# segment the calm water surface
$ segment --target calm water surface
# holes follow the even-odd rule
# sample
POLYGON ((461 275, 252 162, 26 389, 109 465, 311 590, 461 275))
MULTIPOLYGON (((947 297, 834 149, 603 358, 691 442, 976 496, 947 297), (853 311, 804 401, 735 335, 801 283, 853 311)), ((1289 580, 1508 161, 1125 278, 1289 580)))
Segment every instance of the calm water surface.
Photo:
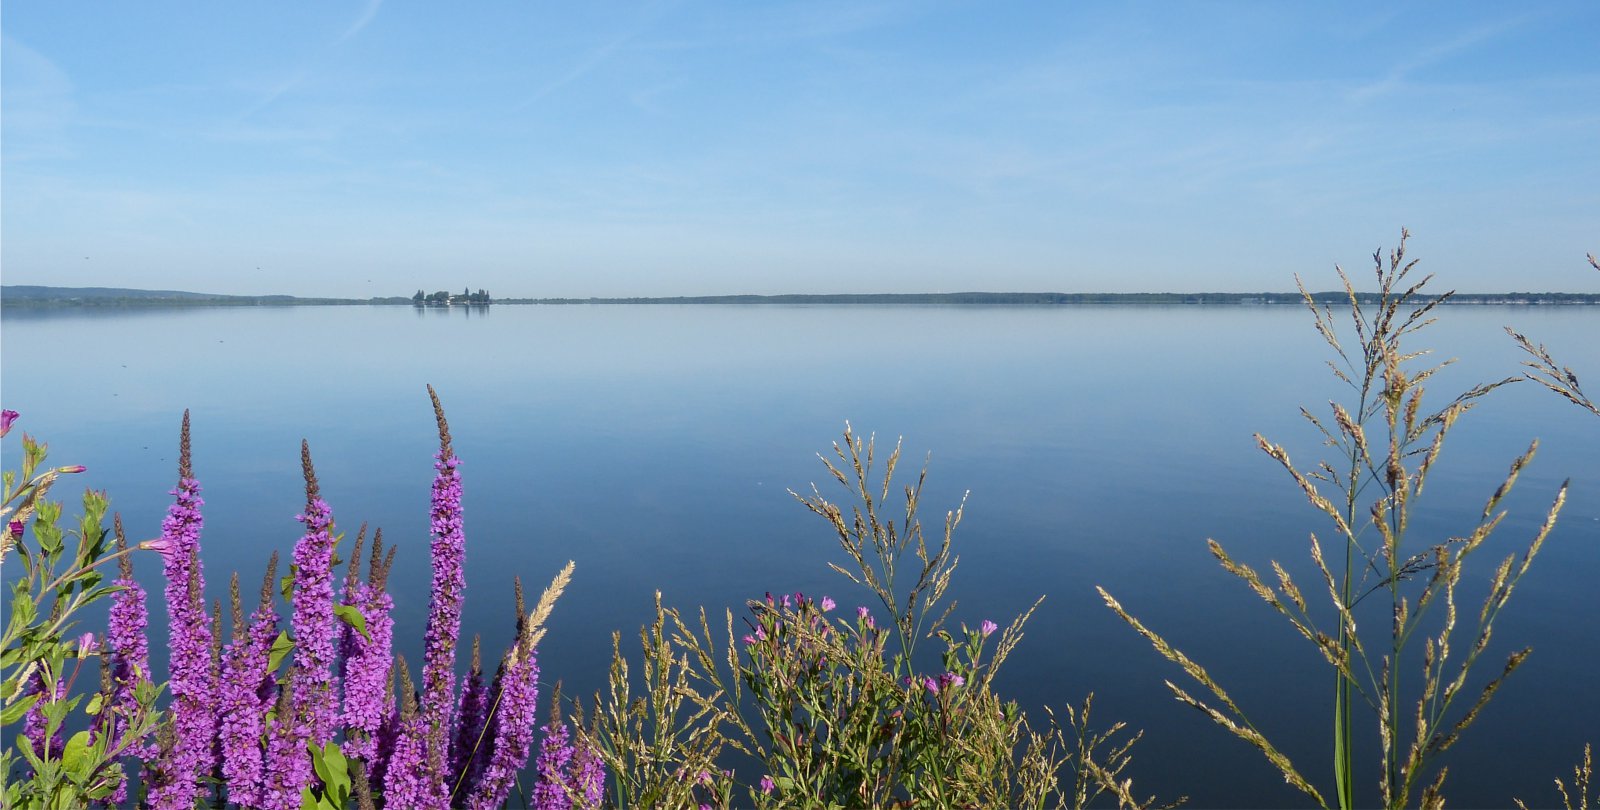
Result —
MULTIPOLYGON (((1141 793, 1190 796, 1195 807, 1302 804, 1256 754, 1168 696, 1161 681, 1182 676, 1102 606, 1092 587, 1103 584, 1131 610, 1202 662, 1318 785, 1327 785, 1329 676, 1316 652, 1209 558, 1208 536, 1259 569, 1279 558, 1305 583, 1315 582, 1306 554, 1308 532, 1326 530, 1280 468, 1254 448, 1255 431, 1284 444, 1308 467, 1324 451, 1297 411, 1343 395, 1305 311, 1292 307, 1061 307, 501 306, 485 313, 381 308, 202 309, 137 312, 6 313, 1 324, 4 406, 23 412, 20 428, 50 442, 54 462, 89 465, 79 483, 108 490, 135 538, 156 535, 174 479, 180 413, 193 412, 195 465, 207 502, 204 544, 209 596, 225 599, 228 572, 239 570, 249 591, 273 548, 286 555, 300 532, 299 440, 309 439, 324 493, 344 530, 369 521, 402 549, 393 577, 400 652, 417 662, 427 606, 428 490, 436 441, 425 382, 440 390, 464 467, 468 544, 466 633, 482 633, 488 655, 497 655, 511 633, 513 574, 536 593, 568 558, 578 567, 540 654, 547 681, 584 695, 602 685, 613 629, 630 638, 648 618, 654 589, 671 605, 725 610, 771 590, 829 594, 850 608, 866 597, 825 565, 841 558, 828 527, 792 499, 812 483, 839 497, 816 458, 849 422, 886 448, 903 435, 909 472, 931 454, 925 518, 934 525, 970 491, 958 538, 957 621, 1007 620, 1047 594, 1000 686, 1028 706, 1059 705, 1095 691, 1097 716, 1147 730, 1131 772, 1141 793)), ((1449 757, 1452 806, 1507 806, 1514 795, 1545 805, 1587 739, 1600 743, 1600 595, 1600 421, 1526 383, 1500 390, 1458 424, 1415 523, 1416 536, 1435 539, 1467 532, 1512 458, 1537 436, 1544 446, 1507 504, 1512 514, 1462 589, 1476 600, 1497 558, 1522 547, 1563 478, 1573 485, 1562 521, 1498 626, 1483 675, 1525 643, 1536 651, 1449 757)), ((1516 374, 1519 354, 1499 329, 1510 324, 1550 345, 1561 360, 1600 382, 1600 313, 1591 308, 1450 307, 1423 337, 1441 356, 1462 358, 1433 383, 1437 406, 1473 382, 1516 374)), ((138 575, 157 591, 158 561, 142 557, 138 575)))

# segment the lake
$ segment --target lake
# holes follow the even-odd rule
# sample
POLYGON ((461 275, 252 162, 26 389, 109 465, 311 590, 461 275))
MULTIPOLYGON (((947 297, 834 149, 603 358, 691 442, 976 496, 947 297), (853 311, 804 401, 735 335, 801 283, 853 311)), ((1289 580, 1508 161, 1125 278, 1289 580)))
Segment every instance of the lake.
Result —
MULTIPOLYGON (((546 681, 585 696, 603 684, 614 629, 637 662, 636 634, 660 588, 668 605, 724 611, 771 590, 829 594, 850 609, 868 596, 825 565, 843 558, 828 526, 795 501, 788 490, 844 497, 816 459, 849 423, 885 451, 904 436, 903 480, 930 459, 923 518, 932 528, 970 492, 956 540, 955 621, 1006 621, 1046 594, 999 686, 1027 707, 1074 703, 1093 690, 1100 724, 1121 720, 1146 731, 1130 770, 1137 790, 1201 807, 1305 804, 1255 752, 1170 696, 1161 682, 1184 677, 1101 604, 1096 584, 1214 673, 1264 731, 1327 793, 1331 675, 1317 652, 1208 555, 1207 537, 1259 570, 1279 558, 1313 594, 1307 535, 1328 530, 1281 468, 1254 447, 1259 431, 1310 468, 1324 450, 1298 412, 1346 395, 1323 364, 1330 355, 1303 308, 1288 306, 498 306, 489 310, 333 307, 31 312, 7 309, 2 323, 4 405, 23 414, 17 427, 49 442, 54 463, 89 466, 72 484, 107 490, 135 540, 156 535, 174 483, 180 414, 192 411, 195 469, 206 497, 205 564, 210 597, 226 599, 227 573, 238 569, 249 594, 273 548, 286 556, 300 532, 299 440, 309 440, 324 495, 344 531, 369 521, 401 548, 389 585, 396 598, 397 649, 418 663, 427 606, 428 491, 437 441, 425 383, 439 390, 464 467, 467 547, 465 634, 482 633, 487 657, 497 656, 511 634, 513 574, 536 594, 568 558, 577 562, 575 582, 557 608, 540 656, 546 681)), ((1465 625, 1498 559, 1524 548, 1562 480, 1573 482, 1559 525, 1503 615, 1471 692, 1521 645, 1535 651, 1447 758, 1451 806, 1548 805, 1587 741, 1600 741, 1600 439, 1600 421, 1528 382, 1499 389, 1457 424, 1413 523, 1418 543, 1467 533, 1513 458, 1538 436, 1543 447, 1505 504, 1511 514, 1462 583, 1465 625)), ((1509 324, 1542 342, 1600 393, 1600 309, 1582 307, 1452 306, 1412 345, 1461 359, 1429 384, 1435 408, 1472 383, 1517 374, 1521 355, 1500 328, 1509 324)), ((138 566, 159 625, 159 560, 142 554, 138 566)), ((1376 749, 1375 725, 1362 722, 1361 743, 1376 749)), ((6 468, 17 464, 15 436, 4 442, 6 468)))

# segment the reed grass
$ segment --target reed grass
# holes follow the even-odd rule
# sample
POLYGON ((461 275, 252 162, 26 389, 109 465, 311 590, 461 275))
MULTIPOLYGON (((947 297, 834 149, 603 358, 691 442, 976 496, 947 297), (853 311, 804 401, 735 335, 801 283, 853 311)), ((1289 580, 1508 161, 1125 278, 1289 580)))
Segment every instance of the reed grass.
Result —
MULTIPOLYGON (((1533 370, 1524 372, 1525 378, 1537 383, 1575 405, 1599 417, 1600 407, 1582 389, 1577 375, 1571 368, 1559 364, 1543 344, 1536 344, 1510 327, 1504 329, 1532 360, 1524 361, 1523 366, 1533 370)), ((1580 764, 1573 767, 1573 792, 1569 795, 1567 787, 1559 777, 1553 780, 1562 799, 1562 806, 1568 810, 1587 810, 1600 807, 1600 791, 1596 791, 1591 802, 1590 790, 1592 774, 1591 746, 1586 743, 1580 764)), ((1600 261, 1591 253, 1585 257, 1591 267, 1600 272, 1600 261)), ((1517 807, 1527 810, 1521 799, 1516 799, 1517 807)))
POLYGON ((1331 563, 1315 530, 1310 534, 1309 553, 1327 595, 1327 609, 1315 608, 1284 566, 1273 559, 1271 581, 1209 539, 1209 548, 1223 568, 1241 581, 1317 649, 1333 675, 1331 800, 1251 722, 1245 712, 1205 669, 1135 617, 1102 588, 1105 604, 1211 695, 1204 700, 1168 681, 1172 694, 1258 750, 1285 779, 1320 806, 1353 807, 1373 800, 1356 792, 1377 770, 1378 799, 1385 807, 1441 807, 1447 768, 1438 763, 1531 651, 1515 650, 1482 686, 1470 677, 1488 651, 1494 624, 1554 526, 1566 497, 1563 483, 1524 550, 1500 558, 1481 608, 1463 618, 1456 597, 1468 559, 1483 553, 1507 514, 1499 506, 1537 450, 1537 441, 1511 463, 1507 475, 1487 499, 1477 523, 1462 535, 1419 542, 1411 530, 1412 517, 1449 432, 1479 399, 1515 377, 1473 387, 1432 412, 1424 407, 1425 383, 1449 362, 1424 365, 1428 352, 1411 349, 1413 336, 1433 322, 1433 310, 1451 295, 1425 296, 1430 277, 1410 280, 1416 262, 1406 260, 1406 231, 1397 246, 1386 259, 1381 250, 1372 256, 1379 300, 1365 308, 1349 277, 1339 268, 1350 314, 1347 328, 1299 285, 1315 327, 1334 354, 1327 366, 1350 393, 1349 401, 1331 403, 1327 417, 1301 411, 1335 455, 1308 468, 1296 463, 1284 447, 1257 435, 1259 448, 1280 465, 1326 523, 1336 545, 1331 563), (1356 711, 1364 707, 1375 723, 1382 754, 1375 767, 1355 760, 1356 711), (1388 622, 1356 624, 1356 608, 1369 599, 1385 599, 1388 622), (1455 637, 1460 624, 1470 626, 1471 636, 1463 646, 1455 637), (1420 672, 1411 669, 1415 645, 1422 645, 1420 672))
MULTIPOLYGON (((1566 810, 1593 810, 1600 807, 1600 791, 1591 792, 1593 771, 1591 746, 1585 744, 1581 762, 1573 767, 1571 791, 1560 777, 1553 780, 1562 801, 1562 807, 1566 810)), ((1520 798, 1514 803, 1522 810, 1527 810, 1527 806, 1520 798)))

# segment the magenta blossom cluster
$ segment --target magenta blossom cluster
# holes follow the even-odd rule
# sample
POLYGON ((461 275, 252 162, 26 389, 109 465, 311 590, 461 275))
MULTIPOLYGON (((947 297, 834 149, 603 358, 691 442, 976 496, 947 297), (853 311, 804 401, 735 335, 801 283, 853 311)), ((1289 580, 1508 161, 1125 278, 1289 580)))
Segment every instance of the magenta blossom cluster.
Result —
POLYGON ((298 712, 306 717, 308 743, 321 747, 331 739, 338 714, 332 686, 333 666, 339 633, 333 608, 333 554, 334 546, 332 510, 320 495, 307 444, 302 441, 302 462, 306 484, 307 503, 304 512, 295 518, 305 526, 305 532, 294 548, 292 565, 296 574, 292 590, 292 630, 295 641, 294 660, 299 676, 296 680, 293 704, 298 712))
POLYGON ((598 807, 603 797, 606 774, 599 752, 584 740, 573 741, 572 736, 566 725, 558 723, 553 726, 547 724, 542 729, 544 736, 535 765, 536 777, 529 806, 541 810, 569 810, 574 807, 598 807))
POLYGON ((201 780, 211 775, 216 753, 218 674, 211 655, 212 639, 204 598, 205 583, 200 555, 200 536, 203 524, 199 483, 192 475, 190 447, 189 414, 185 412, 181 431, 178 487, 172 494, 176 497, 162 525, 160 544, 167 584, 165 591, 170 631, 170 680, 172 727, 171 743, 155 760, 150 803, 157 810, 189 810, 201 796, 201 780))
MULTIPOLYGON (((361 808, 495 808, 504 805, 534 750, 539 689, 537 656, 520 610, 515 635, 492 683, 485 684, 476 640, 471 673, 457 686, 455 667, 465 585, 461 474, 442 411, 434 397, 441 441, 432 491, 431 525, 432 581, 421 681, 415 684, 394 651, 394 600, 385 587, 396 549, 384 550, 381 531, 375 533, 365 579, 359 565, 366 527, 355 538, 342 588, 334 582, 342 538, 314 474, 308 445, 301 443, 307 498, 288 576, 279 584, 274 553, 255 609, 246 614, 239 600, 237 575, 232 581, 233 633, 224 644, 220 605, 214 617, 206 612, 200 550, 203 501, 190 465, 188 414, 184 418, 177 489, 159 538, 139 544, 162 555, 170 644, 170 721, 162 723, 157 750, 131 752, 144 761, 147 806, 188 810, 200 805, 291 810, 328 798, 312 754, 339 745, 354 787, 350 800, 361 808), (280 614, 279 593, 287 602, 288 616, 280 614)), ((127 707, 137 682, 150 679, 143 592, 125 565, 113 596, 105 648, 111 707, 127 707)), ((549 791, 549 807, 596 806, 603 797, 604 771, 596 751, 572 744, 563 725, 558 738, 544 747, 560 759, 560 797, 549 791)), ((44 742, 42 721, 29 727, 44 742)))
POLYGON ((275 552, 268 565, 259 604, 246 623, 236 625, 233 639, 224 650, 219 715, 223 773, 229 797, 242 806, 259 806, 263 803, 265 753, 262 742, 266 729, 266 714, 276 704, 277 686, 269 668, 270 653, 278 632, 278 616, 273 607, 272 595, 276 577, 277 557, 275 552))
MULTIPOLYGON (((150 680, 149 647, 146 632, 148 621, 145 589, 135 580, 122 521, 119 514, 113 520, 119 558, 119 576, 112 584, 119 589, 112 594, 105 641, 105 660, 111 691, 106 719, 107 750, 115 750, 121 745, 128 726, 128 716, 138 709, 135 693, 138 683, 150 680)), ((125 774, 106 803, 118 807, 127 800, 127 780, 125 774)), ((154 756, 154 750, 146 746, 140 746, 127 753, 147 758, 154 756)))
POLYGON ((465 584, 464 569, 465 545, 462 520, 460 462, 445 441, 434 465, 437 472, 432 491, 432 539, 430 545, 433 567, 429 620, 424 641, 424 698, 420 710, 427 736, 428 767, 435 779, 442 779, 448 756, 448 731, 452 724, 455 704, 455 654, 459 635, 465 584))
POLYGON ((393 561, 393 548, 384 558, 381 528, 375 533, 367 581, 361 581, 358 571, 362 534, 358 536, 345 589, 344 604, 357 610, 367 632, 359 633, 351 623, 343 626, 341 646, 341 673, 344 698, 341 718, 346 734, 345 755, 371 762, 377 757, 377 739, 384 721, 392 710, 392 701, 385 696, 391 676, 394 621, 391 615, 393 600, 385 589, 388 570, 393 561))
POLYGON ((490 736, 492 742, 481 778, 476 785, 467 786, 463 793, 467 798, 466 806, 475 810, 489 810, 500 807, 509 795, 516 776, 529 759, 534 735, 538 695, 538 665, 533 649, 520 649, 518 645, 507 654, 498 679, 499 687, 489 722, 493 730, 490 736))

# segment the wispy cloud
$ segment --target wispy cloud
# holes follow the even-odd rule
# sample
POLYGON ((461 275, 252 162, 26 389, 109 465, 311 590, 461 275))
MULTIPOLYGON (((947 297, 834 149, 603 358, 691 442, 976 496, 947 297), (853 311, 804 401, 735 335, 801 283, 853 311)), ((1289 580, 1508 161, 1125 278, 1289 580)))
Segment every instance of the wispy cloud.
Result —
POLYGON ((376 18, 383 0, 369 0, 358 19, 340 36, 336 42, 343 42, 357 35, 376 18))
POLYGON ((303 67, 287 79, 280 81, 268 90, 266 94, 253 104, 235 117, 235 123, 244 122, 272 105, 285 95, 306 81, 311 75, 312 70, 308 67, 303 67))
POLYGON ((569 70, 538 88, 533 94, 511 108, 512 113, 527 109, 555 92, 588 74, 611 59, 616 53, 642 30, 642 24, 636 24, 598 47, 588 52, 569 70))
POLYGON ((1386 75, 1379 79, 1354 88, 1348 95, 1348 100, 1358 104, 1386 95, 1402 87, 1410 75, 1421 69, 1443 62, 1454 56, 1500 36, 1522 24, 1525 18, 1514 17, 1478 26, 1457 36, 1424 48, 1393 66, 1386 75))
MULTIPOLYGON (((2 37, 5 54, 5 122, 6 138, 12 139, 21 134, 57 130, 68 123, 77 108, 74 99, 74 86, 67 72, 46 56, 12 37, 2 37)), ((5 150, 10 154, 12 145, 9 141, 5 150)))
POLYGON ((318 54, 310 59, 288 78, 277 83, 269 89, 265 95, 235 118, 236 123, 245 121, 276 103, 281 98, 302 85, 313 76, 316 64, 324 58, 329 50, 355 37, 368 27, 376 19, 382 4, 382 0, 368 0, 356 19, 330 44, 322 48, 318 54))

